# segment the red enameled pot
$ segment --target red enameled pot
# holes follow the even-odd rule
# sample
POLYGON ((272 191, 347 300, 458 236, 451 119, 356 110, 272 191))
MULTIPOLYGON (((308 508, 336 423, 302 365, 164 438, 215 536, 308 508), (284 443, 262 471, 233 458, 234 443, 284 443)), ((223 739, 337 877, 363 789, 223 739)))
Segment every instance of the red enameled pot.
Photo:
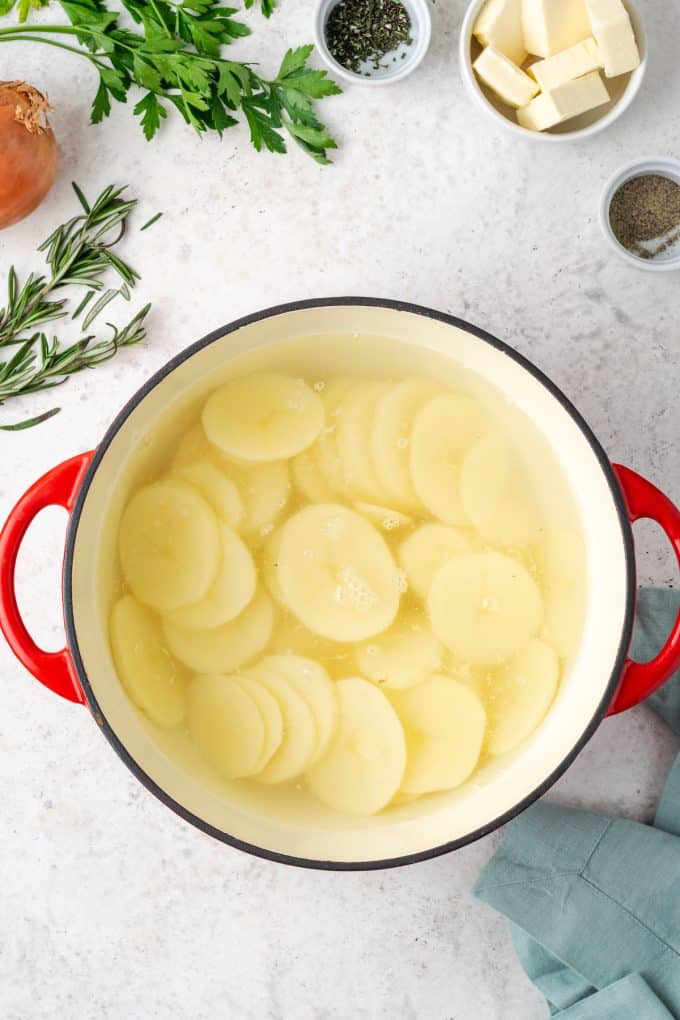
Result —
POLYGON ((661 491, 630 469, 611 463, 585 421, 555 385, 515 350, 479 329, 451 316, 403 303, 360 298, 335 298, 295 303, 262 311, 216 331, 175 357, 140 389, 114 420, 96 451, 77 455, 51 469, 19 499, 0 533, 0 626, 15 655, 34 676, 60 696, 86 706, 124 763, 151 792, 187 821, 220 840, 266 858, 309 867, 332 869, 369 869, 410 863, 455 849, 491 832, 543 794, 568 767, 606 715, 627 709, 652 694, 680 665, 680 615, 662 650, 648 663, 638 664, 627 657, 634 617, 636 585, 632 523, 645 516, 658 522, 680 559, 680 511, 661 491), (384 349, 383 375, 414 373, 424 350, 476 373, 499 389, 533 422, 549 445, 573 493, 584 534, 588 569, 587 602, 582 640, 546 720, 520 750, 500 765, 487 766, 460 790, 434 795, 366 819, 344 819, 306 801, 263 795, 253 800, 239 784, 218 784, 187 766, 188 759, 164 749, 163 738, 145 725, 123 692, 112 664, 107 635, 108 595, 114 586, 116 526, 129 490, 125 472, 144 437, 154 436, 158 421, 189 394, 207 395, 236 359, 266 346, 307 338, 318 369, 362 373, 360 337, 377 337, 372 349, 384 349), (68 646, 58 653, 41 651, 27 631, 17 605, 14 582, 17 555, 26 530, 40 510, 54 503, 70 512, 63 573, 63 602, 68 646), (326 341, 330 335, 336 339, 332 352, 326 341))

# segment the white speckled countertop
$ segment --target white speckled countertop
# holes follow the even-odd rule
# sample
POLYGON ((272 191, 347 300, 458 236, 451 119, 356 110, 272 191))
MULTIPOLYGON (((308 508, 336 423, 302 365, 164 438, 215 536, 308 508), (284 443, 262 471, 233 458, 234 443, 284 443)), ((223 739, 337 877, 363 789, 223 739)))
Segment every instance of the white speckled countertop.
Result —
MULTIPOLYGON (((604 180, 623 162, 650 154, 680 154, 668 148, 680 137, 680 0, 640 0, 652 50, 648 77, 633 108, 606 134, 570 147, 519 144, 480 118, 459 83, 456 47, 464 0, 438 0, 433 7, 433 46, 420 71, 399 85, 376 90, 354 88, 321 107, 341 146, 334 167, 321 168, 296 151, 283 158, 252 152, 243 128, 201 142, 175 118, 152 145, 146 143, 123 106, 100 128, 89 127, 84 105, 94 86, 86 61, 26 43, 3 48, 2 78, 25 78, 50 92, 61 150, 61 175, 51 197, 30 220, 0 235, 0 268, 29 269, 36 244, 74 209, 69 182, 74 178, 91 194, 108 182, 133 182, 146 218, 160 208, 166 216, 125 249, 141 272, 140 299, 154 301, 149 343, 57 391, 64 412, 38 430, 1 435, 0 518, 35 478, 60 460, 96 444, 115 411, 154 370, 191 341, 237 316, 277 302, 312 296, 363 294, 407 299, 463 316, 515 345, 552 376, 585 414, 612 457, 644 472, 679 501, 680 274, 654 275, 630 269, 604 246, 595 215, 604 180)), ((539 1020, 547 1010, 515 962, 503 921, 472 899, 469 891, 497 836, 432 862, 384 873, 330 874, 299 871, 249 858, 191 829, 146 792, 124 768, 83 709, 62 702, 27 676, 0 640, 0 794, 5 830, 0 846, 0 1016, 5 1020, 472 1020, 539 1020)), ((549 797, 648 820, 678 743, 647 709, 641 708, 606 723, 549 797)), ((48 511, 33 529, 20 557, 20 596, 31 628, 51 648, 60 645, 58 574, 64 522, 60 511, 48 511)), ((272 69, 285 46, 310 40, 313 0, 285 0, 269 25, 253 15, 255 34, 232 50, 272 69)), ((666 584, 674 579, 670 556, 650 527, 640 531, 640 578, 666 584)), ((38 396, 16 412, 49 406, 38 396)))

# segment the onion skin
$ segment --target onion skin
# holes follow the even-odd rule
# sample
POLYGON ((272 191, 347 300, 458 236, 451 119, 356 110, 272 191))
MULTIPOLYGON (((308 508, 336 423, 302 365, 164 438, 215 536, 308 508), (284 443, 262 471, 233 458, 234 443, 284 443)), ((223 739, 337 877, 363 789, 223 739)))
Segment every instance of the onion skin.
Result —
POLYGON ((0 229, 12 225, 30 214, 42 201, 54 183, 58 160, 55 136, 45 117, 49 106, 45 96, 31 86, 19 81, 0 82, 0 229))

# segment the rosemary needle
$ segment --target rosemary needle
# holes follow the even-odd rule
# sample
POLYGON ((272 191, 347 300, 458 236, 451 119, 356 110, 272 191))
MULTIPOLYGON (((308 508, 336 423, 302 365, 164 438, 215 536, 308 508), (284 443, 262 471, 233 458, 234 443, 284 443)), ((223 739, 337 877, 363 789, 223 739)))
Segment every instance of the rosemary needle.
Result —
MULTIPOLYGON (((129 217, 138 202, 124 196, 125 188, 107 187, 91 205, 75 183, 74 191, 83 210, 55 230, 37 250, 45 253, 49 274, 30 274, 22 287, 13 266, 9 269, 6 306, 0 310, 0 356, 7 354, 7 360, 0 362, 0 406, 12 398, 50 389, 62 384, 73 374, 108 360, 121 348, 141 342, 145 337, 144 323, 150 308, 148 303, 122 327, 107 323, 111 334, 102 338, 86 332, 103 309, 119 296, 127 300, 139 277, 138 273, 113 250, 125 232, 129 217), (65 345, 56 337, 49 338, 41 327, 68 316, 68 297, 62 296, 67 287, 84 287, 86 292, 70 317, 74 321, 87 309, 80 327, 81 335, 65 345), (121 286, 105 288, 105 277, 112 274, 119 278, 121 286)), ((60 411, 57 407, 15 424, 0 425, 2 431, 14 431, 41 423, 60 411)))

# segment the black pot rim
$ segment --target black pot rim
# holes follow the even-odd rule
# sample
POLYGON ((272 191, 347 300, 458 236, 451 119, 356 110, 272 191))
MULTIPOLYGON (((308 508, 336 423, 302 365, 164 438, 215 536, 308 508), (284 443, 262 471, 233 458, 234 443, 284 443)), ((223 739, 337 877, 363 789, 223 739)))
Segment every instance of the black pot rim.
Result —
POLYGON ((102 732, 132 774, 167 807, 187 822, 223 843, 269 861, 317 870, 360 871, 393 868, 431 859, 475 842, 510 821, 549 790, 568 768, 589 741, 606 713, 618 686, 632 634, 636 580, 633 538, 624 498, 607 455, 588 424, 557 385, 530 361, 506 343, 463 319, 422 306, 389 299, 345 296, 294 301, 258 311, 211 332, 172 358, 143 384, 115 417, 97 448, 77 494, 67 532, 63 576, 64 615, 67 641, 89 708, 102 732), (279 853, 245 842, 211 825, 188 810, 165 791, 138 765, 107 721, 88 679, 78 645, 73 608, 72 576, 75 542, 79 522, 89 489, 100 463, 117 432, 142 400, 175 369, 199 351, 228 334, 256 322, 294 311, 336 306, 364 306, 404 312, 432 319, 462 329, 507 355, 542 383, 568 413, 588 441, 606 478, 620 523, 626 564, 626 598, 625 617, 615 661, 602 697, 588 725, 575 745, 559 766, 528 795, 506 812, 466 835, 417 853, 366 862, 321 860, 279 853))

